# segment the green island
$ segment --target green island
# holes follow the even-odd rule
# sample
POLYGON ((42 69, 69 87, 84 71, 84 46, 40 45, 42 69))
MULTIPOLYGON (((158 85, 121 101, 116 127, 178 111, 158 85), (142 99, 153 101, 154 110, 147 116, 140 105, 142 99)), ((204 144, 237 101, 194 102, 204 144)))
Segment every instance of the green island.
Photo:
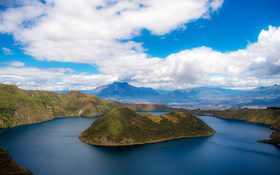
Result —
POLYGON ((19 166, 10 156, 7 150, 4 149, 0 147, 0 174, 3 175, 32 175, 32 173, 26 169, 19 166))
POLYGON ((270 139, 266 140, 259 140, 259 142, 265 143, 269 143, 277 146, 280 147, 280 109, 276 108, 270 108, 266 109, 237 109, 217 110, 198 110, 192 111, 193 113, 200 114, 210 114, 223 119, 238 120, 247 122, 251 123, 260 124, 266 125, 270 127, 274 130, 272 134, 270 135, 270 139))
POLYGON ((143 144, 152 143, 168 140, 180 138, 195 137, 204 137, 213 135, 215 131, 195 116, 185 112, 172 112, 158 116, 147 114, 141 115, 132 110, 128 108, 117 108, 110 111, 100 118, 95 122, 86 130, 79 137, 82 142, 89 144, 97 145, 102 146, 122 146, 143 144))

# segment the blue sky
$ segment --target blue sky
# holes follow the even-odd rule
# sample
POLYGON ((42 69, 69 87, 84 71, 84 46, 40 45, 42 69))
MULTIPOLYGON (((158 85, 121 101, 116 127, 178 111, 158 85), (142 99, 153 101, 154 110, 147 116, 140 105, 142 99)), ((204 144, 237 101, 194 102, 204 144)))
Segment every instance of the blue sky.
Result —
POLYGON ((0 30, 0 78, 2 83, 16 84, 24 88, 37 89, 89 89, 96 86, 117 81, 127 81, 138 86, 148 86, 164 89, 185 88, 197 86, 216 86, 240 88, 251 88, 264 85, 271 85, 279 82, 279 52, 269 44, 268 39, 272 38, 277 45, 279 40, 280 12, 280 2, 276 0, 202 0, 198 1, 190 0, 188 4, 181 0, 177 0, 178 7, 171 2, 145 2, 147 7, 140 8, 138 2, 118 2, 112 5, 104 4, 96 4, 94 0, 90 3, 77 3, 76 5, 86 9, 92 6, 102 6, 103 8, 84 14, 72 8, 71 3, 65 4, 55 0, 52 5, 47 1, 43 3, 31 0, 26 3, 20 0, 13 7, 9 1, 0 2, 1 17, 0 30), (41 72, 43 77, 33 77, 32 71, 41 72), (107 14, 107 10, 117 11, 118 15, 107 14), (167 10, 170 14, 167 19, 164 15, 167 10), (104 18, 95 18, 102 12, 104 18), (179 6, 185 6, 185 12, 179 6), (242 75, 248 76, 245 81, 242 75), (269 55, 265 50, 271 51, 269 55), (152 19, 146 19, 148 15, 152 19), (28 26, 24 25, 28 20, 28 26), (80 18, 82 23, 78 24, 80 18), (24 9, 28 7, 28 12, 24 9), (242 54, 237 51, 242 50, 242 54))
POLYGON ((211 16, 211 19, 202 19, 191 22, 186 30, 176 30, 162 37, 155 36, 151 35, 149 31, 144 31, 141 36, 135 38, 136 41, 143 42, 148 54, 155 56, 164 57, 168 55, 185 49, 189 49, 201 46, 207 46, 219 51, 232 51, 244 48, 247 46, 248 42, 256 42, 258 35, 262 29, 267 29, 269 25, 278 26, 280 25, 280 1, 276 0, 225 0, 222 8, 211 16))

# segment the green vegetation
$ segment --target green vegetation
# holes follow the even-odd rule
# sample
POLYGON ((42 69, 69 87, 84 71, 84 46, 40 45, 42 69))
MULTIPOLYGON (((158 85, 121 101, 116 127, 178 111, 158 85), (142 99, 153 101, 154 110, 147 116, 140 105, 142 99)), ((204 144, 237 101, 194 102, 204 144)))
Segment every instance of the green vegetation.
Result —
POLYGON ((17 108, 16 106, 12 105, 8 105, 2 104, 0 101, 0 117, 5 125, 9 126, 7 127, 11 126, 12 122, 12 115, 13 117, 17 108))
POLYGON ((51 92, 43 91, 31 91, 19 89, 17 86, 0 84, 0 128, 12 127, 24 124, 28 124, 40 122, 50 120, 57 117, 72 116, 85 116, 87 117, 101 115, 115 107, 119 106, 120 103, 112 101, 106 100, 102 100, 94 96, 84 94, 78 91, 73 91, 66 94, 60 94, 51 92))
POLYGON ((169 107, 164 105, 154 104, 124 104, 124 107, 126 107, 133 110, 138 111, 164 111, 168 112, 177 111, 186 111, 185 109, 181 108, 177 108, 169 107))
POLYGON ((20 125, 36 123, 45 121, 53 119, 58 117, 71 116, 83 116, 87 117, 98 116, 102 115, 107 112, 116 107, 124 106, 132 109, 139 110, 157 110, 174 111, 175 109, 162 105, 140 104, 123 104, 115 101, 109 100, 103 100, 96 97, 92 95, 86 95, 79 91, 72 91, 66 94, 62 94, 45 91, 41 91, 25 90, 18 88, 17 86, 11 85, 0 84, 0 128, 12 127, 20 125))
POLYGON ((92 124, 92 126, 90 127, 80 135, 80 140, 86 143, 90 144, 106 146, 120 146, 140 144, 150 143, 173 139, 177 138, 190 137, 196 137, 209 136, 214 134, 214 130, 212 129, 202 121, 196 117, 187 113, 183 112, 173 112, 159 116, 147 115, 141 115, 128 108, 116 108, 107 113, 102 117, 92 124))
POLYGON ((0 149, 0 174, 3 175, 31 175, 33 174, 29 171, 23 168, 16 164, 16 163, 10 156, 7 151, 1 148, 0 149))
POLYGON ((273 129, 275 130, 271 135, 269 140, 260 140, 260 142, 269 143, 273 144, 279 147, 280 147, 280 110, 278 109, 229 109, 227 110, 210 110, 198 111, 194 111, 194 113, 207 114, 212 114, 220 118, 227 119, 239 120, 258 124, 264 124, 269 126, 273 129))

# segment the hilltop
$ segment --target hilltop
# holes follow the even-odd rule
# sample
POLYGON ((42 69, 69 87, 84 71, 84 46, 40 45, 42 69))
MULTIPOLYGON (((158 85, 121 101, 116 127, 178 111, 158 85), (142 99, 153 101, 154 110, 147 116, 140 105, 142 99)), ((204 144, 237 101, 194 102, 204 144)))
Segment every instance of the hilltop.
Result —
POLYGON ((178 138, 191 137, 196 137, 209 136, 213 135, 215 131, 212 129, 201 120, 194 116, 185 112, 173 112, 166 114, 158 116, 154 116, 149 114, 145 115, 141 115, 130 109, 126 108, 117 108, 110 111, 96 121, 86 130, 80 135, 80 140, 88 144, 98 145, 103 146, 121 146, 141 144, 151 143, 174 139, 178 138))

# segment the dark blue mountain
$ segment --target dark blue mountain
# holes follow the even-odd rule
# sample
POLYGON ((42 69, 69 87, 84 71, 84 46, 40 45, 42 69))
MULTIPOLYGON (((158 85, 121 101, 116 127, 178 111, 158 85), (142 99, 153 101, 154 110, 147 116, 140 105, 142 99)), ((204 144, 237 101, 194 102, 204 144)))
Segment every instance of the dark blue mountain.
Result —
POLYGON ((252 90, 251 91, 252 95, 264 95, 264 93, 267 97, 269 95, 272 96, 276 95, 278 94, 279 96, 280 92, 280 85, 278 85, 274 84, 276 85, 265 87, 259 87, 252 90))
POLYGON ((114 82, 114 83, 107 85, 98 87, 92 92, 99 97, 106 98, 118 98, 116 99, 123 98, 155 98, 161 96, 161 94, 155 90, 151 88, 139 87, 132 86, 125 82, 114 82))
POLYGON ((169 92, 171 93, 166 94, 166 97, 173 98, 185 98, 183 99, 190 98, 209 99, 209 98, 213 99, 214 98, 224 98, 242 94, 246 93, 246 91, 239 90, 235 90, 227 89, 216 87, 200 87, 196 88, 193 88, 180 90, 176 90, 169 92))

